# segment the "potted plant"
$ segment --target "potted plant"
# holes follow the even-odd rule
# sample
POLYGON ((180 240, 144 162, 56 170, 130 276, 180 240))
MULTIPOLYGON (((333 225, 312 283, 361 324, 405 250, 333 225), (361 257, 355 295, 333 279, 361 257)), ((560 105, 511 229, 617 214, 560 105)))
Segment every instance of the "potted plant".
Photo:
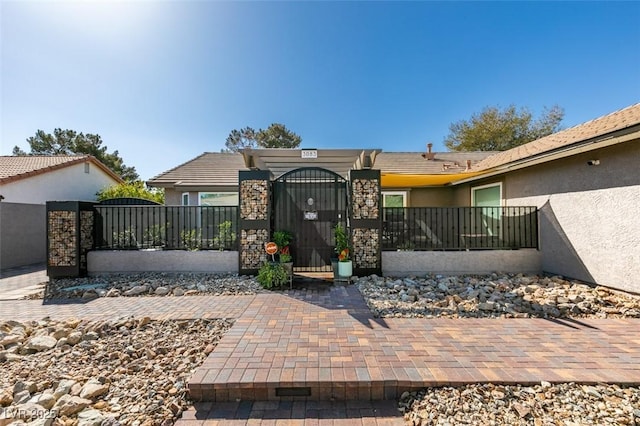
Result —
MULTIPOLYGON (((350 258, 350 254, 349 239, 347 231, 340 222, 335 226, 335 250, 338 256, 337 269, 337 274, 339 278, 349 278, 352 274, 352 262, 350 258)), ((334 272, 334 279, 335 277, 335 270, 334 272)))
POLYGON ((289 231, 283 230, 274 232, 273 239, 278 248, 278 257, 279 261, 283 266, 287 272, 290 279, 293 277, 293 266, 292 257, 290 251, 290 245, 293 239, 293 235, 289 231))

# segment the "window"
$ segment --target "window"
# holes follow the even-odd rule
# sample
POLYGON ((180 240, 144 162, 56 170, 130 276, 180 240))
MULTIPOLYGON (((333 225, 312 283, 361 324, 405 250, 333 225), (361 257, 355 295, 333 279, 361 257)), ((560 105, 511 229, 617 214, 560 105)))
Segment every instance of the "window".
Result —
POLYGON ((204 206, 239 206, 239 192, 199 192, 199 205, 204 206))
POLYGON ((89 174, 90 172, 90 164, 89 162, 85 162, 84 165, 84 172, 85 174, 89 174))
POLYGON ((407 203, 407 195, 406 191, 383 191, 382 194, 383 203, 383 207, 406 207, 407 203))
POLYGON ((471 188, 471 196, 472 206, 477 207, 492 207, 501 206, 502 202, 502 184, 500 183, 490 184, 471 188))
POLYGON ((500 227, 502 198, 502 183, 495 183, 471 188, 471 201, 473 207, 482 207, 481 212, 477 212, 480 218, 476 218, 475 227, 482 226, 483 232, 490 236, 496 236, 500 227))
POLYGON ((184 206, 188 206, 189 204, 189 193, 187 192, 182 194, 182 205, 184 206))

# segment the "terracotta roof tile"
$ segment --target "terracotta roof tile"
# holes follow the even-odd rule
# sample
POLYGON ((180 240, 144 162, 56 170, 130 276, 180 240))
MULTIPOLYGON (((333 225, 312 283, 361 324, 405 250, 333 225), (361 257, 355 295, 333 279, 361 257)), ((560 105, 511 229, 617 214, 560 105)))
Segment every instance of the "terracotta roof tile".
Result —
POLYGON ((115 180, 121 182, 120 178, 103 164, 92 156, 88 155, 68 155, 32 156, 0 156, 0 183, 5 183, 48 172, 49 171, 70 166, 74 164, 90 161, 99 166, 104 172, 108 174, 115 180))
POLYGON ((217 153, 207 152, 189 161, 159 175, 149 180, 148 183, 152 186, 158 186, 163 187, 176 185, 185 187, 190 186, 238 186, 238 170, 248 170, 245 166, 244 160, 242 154, 238 153, 217 153))
POLYGON ((467 159, 471 161, 472 166, 496 152, 435 152, 433 160, 428 160, 423 157, 423 153, 417 152, 381 152, 375 157, 374 169, 380 169, 382 173, 415 174, 453 174, 465 171, 467 159))
POLYGON ((635 125, 640 124, 640 102, 625 108, 595 119, 564 130, 509 150, 498 153, 487 158, 479 163, 473 170, 485 170, 521 160, 561 148, 568 147, 573 144, 581 142, 635 125))

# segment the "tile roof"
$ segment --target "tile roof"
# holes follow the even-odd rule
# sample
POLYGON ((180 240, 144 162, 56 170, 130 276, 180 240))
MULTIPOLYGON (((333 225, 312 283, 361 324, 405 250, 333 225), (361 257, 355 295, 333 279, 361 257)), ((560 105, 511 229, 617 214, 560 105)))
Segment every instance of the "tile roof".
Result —
MULTIPOLYGON (((238 185, 238 170, 248 170, 245 164, 243 155, 239 153, 225 153, 207 152, 166 172, 159 174, 148 181, 149 185, 159 187, 203 187, 208 186, 233 187, 238 185)), ((374 168, 379 169, 384 173, 423 174, 453 174, 463 172, 466 168, 466 161, 471 160, 474 165, 494 152, 434 153, 436 157, 432 160, 425 159, 420 152, 383 152, 376 154, 374 168)), ((299 160, 299 154, 295 158, 299 160)))
POLYGON ((206 152, 201 155, 166 172, 159 174, 148 181, 148 185, 159 187, 176 186, 180 187, 197 186, 238 186, 238 170, 248 170, 245 165, 242 154, 238 153, 224 153, 206 152))
POLYGON ((522 160, 582 142, 636 125, 640 123, 640 102, 625 108, 595 119, 564 130, 520 146, 492 155, 479 163, 473 170, 485 170, 522 160))
POLYGON ((48 172, 57 169, 70 166, 74 164, 90 161, 99 166, 103 171, 111 176, 114 180, 121 181, 121 179, 103 164, 94 157, 87 155, 69 155, 33 156, 30 155, 26 156, 0 156, 0 183, 5 183, 48 172))
POLYGON ((495 154, 495 152, 435 152, 433 160, 428 160, 419 152, 382 152, 376 155, 374 169, 380 169, 382 173, 415 174, 454 174, 464 172, 467 164, 467 160, 470 160, 472 167, 491 155, 495 154))

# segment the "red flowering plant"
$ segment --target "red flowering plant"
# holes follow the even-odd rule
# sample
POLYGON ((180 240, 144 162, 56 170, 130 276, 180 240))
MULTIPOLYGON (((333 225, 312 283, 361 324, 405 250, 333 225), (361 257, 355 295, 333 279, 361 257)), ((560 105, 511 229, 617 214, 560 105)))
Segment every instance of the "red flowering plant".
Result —
POLYGON ((280 263, 288 263, 292 261, 292 258, 289 245, 293 238, 292 234, 288 231, 275 231, 273 237, 274 241, 278 247, 279 259, 280 263))
POLYGON ((348 248, 344 248, 339 254, 338 258, 341 262, 350 260, 349 259, 349 250, 348 248))
POLYGON ((350 261, 350 254, 348 233, 344 226, 339 222, 334 229, 335 237, 335 251, 338 255, 338 260, 342 262, 350 261))
POLYGON ((281 248, 280 249, 279 254, 279 258, 281 263, 287 263, 292 261, 292 257, 290 253, 289 246, 285 246, 281 248))

